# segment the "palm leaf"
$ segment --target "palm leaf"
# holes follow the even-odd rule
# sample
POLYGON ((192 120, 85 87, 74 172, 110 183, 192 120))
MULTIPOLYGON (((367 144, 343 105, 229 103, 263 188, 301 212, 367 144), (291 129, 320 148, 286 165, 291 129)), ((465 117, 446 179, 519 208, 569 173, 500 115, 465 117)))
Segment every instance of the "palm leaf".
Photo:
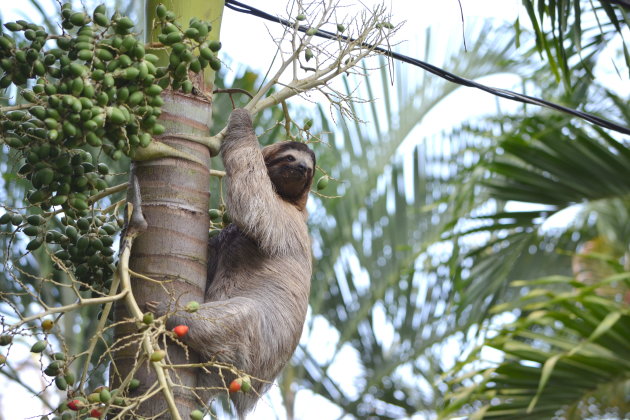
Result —
MULTIPOLYGON (((559 0, 522 0, 533 29, 535 37, 535 48, 540 55, 546 58, 543 71, 551 70, 557 82, 561 80, 568 91, 576 89, 579 85, 580 72, 575 70, 583 70, 591 77, 596 64, 595 57, 605 49, 613 40, 621 42, 621 47, 624 53, 626 67, 630 71, 630 56, 626 42, 623 36, 624 22, 627 18, 627 10, 620 6, 613 6, 607 1, 559 0)), ((518 19, 514 25, 516 30, 520 32, 520 23, 518 19)))
MULTIPOLYGON (((471 270, 454 269, 456 310, 460 314, 468 313, 467 317, 484 316, 491 305, 510 298, 506 285, 511 280, 545 275, 546 266, 562 273, 570 274, 570 254, 575 251, 579 243, 603 233, 619 239, 620 246, 627 237, 628 209, 626 199, 630 193, 630 153, 625 143, 602 131, 574 125, 564 118, 543 114, 524 118, 512 119, 503 118, 503 132, 494 136, 497 144, 485 150, 477 148, 477 160, 462 173, 463 182, 446 201, 463 203, 442 238, 460 242, 464 252, 450 257, 451 264, 456 267, 467 259, 472 259, 471 270), (516 211, 505 211, 508 203, 528 203, 535 206, 538 210, 516 211), (546 228, 546 220, 557 220, 570 209, 572 215, 555 229, 546 228)), ((616 105, 612 105, 611 112, 615 112, 616 105)))
MULTIPOLYGON (((449 382, 454 389, 447 404, 441 413, 441 418, 449 418, 462 410, 470 413, 470 418, 519 419, 545 419, 560 415, 564 418, 570 413, 578 418, 587 411, 581 403, 587 398, 597 400, 601 410, 606 411, 607 407, 616 407, 619 416, 628 411, 628 406, 606 398, 608 392, 630 380, 630 338, 630 307, 619 300, 596 295, 593 291, 610 284, 626 284, 619 290, 627 290, 630 273, 625 272, 610 277, 592 286, 576 283, 569 292, 560 292, 555 288, 549 288, 549 280, 540 279, 541 288, 533 290, 514 303, 497 310, 520 309, 524 314, 515 322, 499 331, 495 338, 486 340, 484 345, 502 352, 504 360, 499 363, 491 362, 492 367, 456 375, 449 382), (483 380, 471 381, 476 375, 483 380)), ((479 356, 479 349, 465 363, 479 356)), ((463 363, 454 372, 462 368, 463 363)))
MULTIPOLYGON (((449 219, 437 202, 450 187, 448 182, 456 173, 454 152, 468 145, 461 139, 444 140, 436 138, 421 142, 403 160, 398 148, 419 122, 457 87, 439 80, 413 75, 409 69, 397 66, 394 70, 395 88, 391 88, 389 69, 382 67, 380 85, 372 79, 361 80, 367 94, 381 96, 379 100, 364 106, 354 105, 353 111, 363 120, 378 121, 379 133, 355 121, 336 120, 337 129, 327 123, 322 110, 322 131, 339 132, 330 148, 318 155, 318 163, 340 182, 335 192, 322 191, 327 194, 343 195, 342 199, 317 201, 319 210, 311 215, 316 261, 311 301, 314 316, 311 325, 322 316, 339 335, 327 363, 317 364, 320 347, 306 341, 296 359, 299 366, 307 363, 303 379, 311 389, 359 418, 401 418, 420 411, 432 412, 439 390, 433 386, 433 379, 441 374, 440 347, 444 345, 444 339, 468 327, 442 328, 450 290, 442 277, 424 273, 423 266, 430 257, 426 252, 429 245, 439 239, 440 225, 449 219), (362 372, 356 392, 350 397, 341 392, 340 379, 331 372, 339 354, 352 348, 362 372), (409 368, 431 392, 427 393, 401 372, 409 368), (415 77, 423 82, 412 88, 404 81, 415 77), (383 338, 383 331, 388 331, 389 338, 383 338)), ((471 62, 460 60, 458 52, 449 58, 447 66, 472 78, 510 70, 515 63, 506 58, 505 44, 494 44, 494 48, 480 48, 490 31, 486 27, 478 37, 479 56, 470 57, 471 62)), ((352 82, 347 80, 347 92, 353 91, 352 82)))

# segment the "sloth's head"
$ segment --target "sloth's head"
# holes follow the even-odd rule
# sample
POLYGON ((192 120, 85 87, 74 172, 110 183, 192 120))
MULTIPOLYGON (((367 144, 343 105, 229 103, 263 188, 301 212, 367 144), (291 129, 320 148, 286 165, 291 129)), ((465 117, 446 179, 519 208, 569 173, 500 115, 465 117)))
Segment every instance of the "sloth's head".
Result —
POLYGON ((273 144, 262 149, 262 151, 267 168, 269 177, 274 185, 276 191, 283 199, 292 203, 301 209, 305 206, 312 181, 316 163, 316 159, 312 150, 305 143, 287 141, 273 144))

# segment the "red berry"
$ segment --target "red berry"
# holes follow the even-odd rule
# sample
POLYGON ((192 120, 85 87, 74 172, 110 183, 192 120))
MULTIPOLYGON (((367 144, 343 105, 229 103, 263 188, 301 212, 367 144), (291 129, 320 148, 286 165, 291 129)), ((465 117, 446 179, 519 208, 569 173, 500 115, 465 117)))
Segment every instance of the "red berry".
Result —
POLYGON ((100 411, 97 409, 92 409, 90 412, 90 416, 96 418, 100 418, 102 415, 101 411, 100 411))
POLYGON ((233 393, 240 391, 242 384, 242 380, 239 378, 232 381, 229 386, 229 390, 232 394, 233 393))
POLYGON ((82 409, 86 405, 80 400, 76 399, 68 402, 68 405, 67 403, 68 408, 74 411, 78 411, 82 409))
POLYGON ((173 332, 180 338, 181 338, 186 335, 189 329, 189 327, 185 325, 179 325, 173 328, 173 332))

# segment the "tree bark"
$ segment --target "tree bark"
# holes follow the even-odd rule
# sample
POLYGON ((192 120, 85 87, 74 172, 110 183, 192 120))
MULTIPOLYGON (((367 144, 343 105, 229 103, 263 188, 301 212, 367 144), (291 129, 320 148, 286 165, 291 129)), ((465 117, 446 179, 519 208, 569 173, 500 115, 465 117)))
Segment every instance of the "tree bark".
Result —
MULTIPOLYGON (((140 188, 143 212, 148 225, 148 229, 134 241, 129 266, 132 271, 154 279, 157 283, 132 276, 133 295, 141 309, 147 301, 163 301, 171 296, 183 303, 193 300, 203 303, 207 274, 207 251, 209 220, 208 212, 210 193, 210 152, 206 146, 181 138, 187 135, 207 136, 212 119, 212 93, 215 73, 209 70, 193 79, 196 90, 187 95, 166 90, 162 95, 165 102, 160 120, 167 130, 157 140, 197 158, 202 164, 179 158, 162 158, 133 164, 140 188)), ((124 342, 132 342, 131 335, 137 333, 135 322, 121 322, 115 329, 116 350, 110 374, 111 388, 116 387, 137 364, 138 343, 126 346, 124 342)), ((193 16, 213 23, 210 39, 218 39, 223 5, 222 0, 176 2, 161 0, 169 9, 174 11, 184 27, 193 16)), ((201 407, 205 401, 200 401, 194 392, 197 369, 169 370, 176 405, 182 419, 188 419, 191 411, 201 407)), ((175 418, 168 411, 166 401, 161 392, 141 404, 130 418, 141 416, 163 419, 175 418)), ((168 340, 168 363, 173 364, 198 363, 198 356, 168 340)), ((132 395, 142 395, 157 383, 155 372, 151 366, 140 366, 134 377, 140 380, 141 386, 132 395)), ((158 1, 149 1, 147 5, 146 28, 147 39, 155 39, 151 26, 158 1)), ((117 305, 115 315, 116 322, 127 320, 131 317, 123 305, 117 305)))

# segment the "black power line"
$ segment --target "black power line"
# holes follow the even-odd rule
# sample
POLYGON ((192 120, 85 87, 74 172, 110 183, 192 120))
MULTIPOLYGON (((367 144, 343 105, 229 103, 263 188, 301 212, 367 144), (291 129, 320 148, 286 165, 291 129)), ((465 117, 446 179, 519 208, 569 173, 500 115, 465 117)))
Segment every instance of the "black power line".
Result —
MULTIPOLYGON (((490 87, 456 75, 438 67, 420 60, 387 49, 362 42, 362 46, 392 58, 421 68, 429 72, 456 84, 479 89, 500 97, 522 103, 535 105, 550 108, 582 119, 611 130, 630 135, 630 129, 626 127, 589 113, 577 110, 538 98, 504 89, 490 87)), ((272 15, 236 0, 226 0, 225 6, 237 12, 248 14, 289 27, 294 27, 294 23, 272 15)), ((339 39, 349 42, 357 41, 346 36, 320 29, 316 29, 315 36, 333 40, 339 39)), ((297 29, 303 33, 312 28, 305 25, 298 25, 297 29)))

